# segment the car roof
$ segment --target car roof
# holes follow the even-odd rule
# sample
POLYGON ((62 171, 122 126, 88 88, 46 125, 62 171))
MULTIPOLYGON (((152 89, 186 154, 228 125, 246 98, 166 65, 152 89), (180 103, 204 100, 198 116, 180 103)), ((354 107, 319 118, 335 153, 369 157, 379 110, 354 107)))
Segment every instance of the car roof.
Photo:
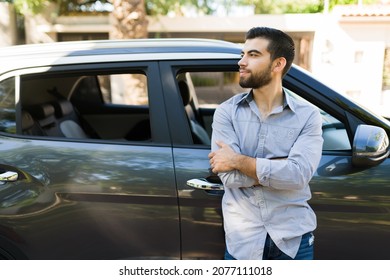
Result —
POLYGON ((1 48, 0 51, 0 74, 16 69, 32 67, 62 65, 78 63, 110 62, 115 61, 137 60, 139 61, 177 59, 175 60, 197 58, 195 59, 222 58, 238 58, 242 48, 237 44, 225 41, 206 39, 132 39, 130 40, 106 40, 63 42, 21 45, 1 48))

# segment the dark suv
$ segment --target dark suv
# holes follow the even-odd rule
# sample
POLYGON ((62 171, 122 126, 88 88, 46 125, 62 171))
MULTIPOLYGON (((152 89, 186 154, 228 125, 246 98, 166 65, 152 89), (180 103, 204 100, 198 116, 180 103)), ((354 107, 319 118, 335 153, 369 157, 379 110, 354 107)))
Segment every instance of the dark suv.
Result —
MULTIPOLYGON (((149 40, 91 41, 10 47, 0 50, 0 258, 57 259, 222 259, 224 252, 224 236, 220 203, 223 192, 218 178, 210 172, 208 159, 212 117, 216 106, 229 97, 245 90, 238 87, 238 62, 241 50, 237 44, 208 40, 149 40)), ((317 172, 311 183, 313 197, 310 202, 318 217, 315 255, 317 259, 387 259, 390 248, 390 167, 388 138, 390 125, 388 121, 367 111, 313 78, 307 73, 294 66, 284 80, 284 88, 295 98, 302 98, 318 107, 323 115, 323 156, 317 172)))

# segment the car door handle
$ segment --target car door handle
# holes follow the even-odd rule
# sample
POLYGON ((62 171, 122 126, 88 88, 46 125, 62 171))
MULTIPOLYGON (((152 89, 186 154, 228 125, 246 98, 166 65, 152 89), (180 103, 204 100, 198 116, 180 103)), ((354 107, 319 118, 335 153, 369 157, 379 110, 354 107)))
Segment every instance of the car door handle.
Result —
POLYGON ((187 186, 197 189, 199 189, 207 191, 224 191, 223 184, 215 183, 210 182, 203 178, 199 178, 201 179, 191 179, 187 181, 187 186))
POLYGON ((0 174, 0 182, 13 182, 19 179, 17 178, 19 177, 17 172, 11 171, 7 171, 0 174))

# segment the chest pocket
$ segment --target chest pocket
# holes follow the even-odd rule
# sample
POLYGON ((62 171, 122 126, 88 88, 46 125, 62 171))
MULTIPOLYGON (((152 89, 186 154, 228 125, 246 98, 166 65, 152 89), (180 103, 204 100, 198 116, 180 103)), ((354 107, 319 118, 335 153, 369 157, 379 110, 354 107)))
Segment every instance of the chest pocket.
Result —
POLYGON ((299 134, 299 130, 296 128, 277 126, 270 126, 268 130, 268 143, 275 143, 275 152, 278 151, 278 153, 284 154, 288 154, 291 148, 294 144, 299 134))

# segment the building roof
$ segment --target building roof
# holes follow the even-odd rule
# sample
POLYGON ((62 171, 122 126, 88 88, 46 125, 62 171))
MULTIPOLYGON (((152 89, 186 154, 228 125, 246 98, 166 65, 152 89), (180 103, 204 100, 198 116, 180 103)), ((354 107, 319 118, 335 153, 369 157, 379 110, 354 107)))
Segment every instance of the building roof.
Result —
POLYGON ((375 5, 339 5, 334 8, 332 12, 333 13, 343 17, 390 17, 390 4, 379 4, 375 5))

